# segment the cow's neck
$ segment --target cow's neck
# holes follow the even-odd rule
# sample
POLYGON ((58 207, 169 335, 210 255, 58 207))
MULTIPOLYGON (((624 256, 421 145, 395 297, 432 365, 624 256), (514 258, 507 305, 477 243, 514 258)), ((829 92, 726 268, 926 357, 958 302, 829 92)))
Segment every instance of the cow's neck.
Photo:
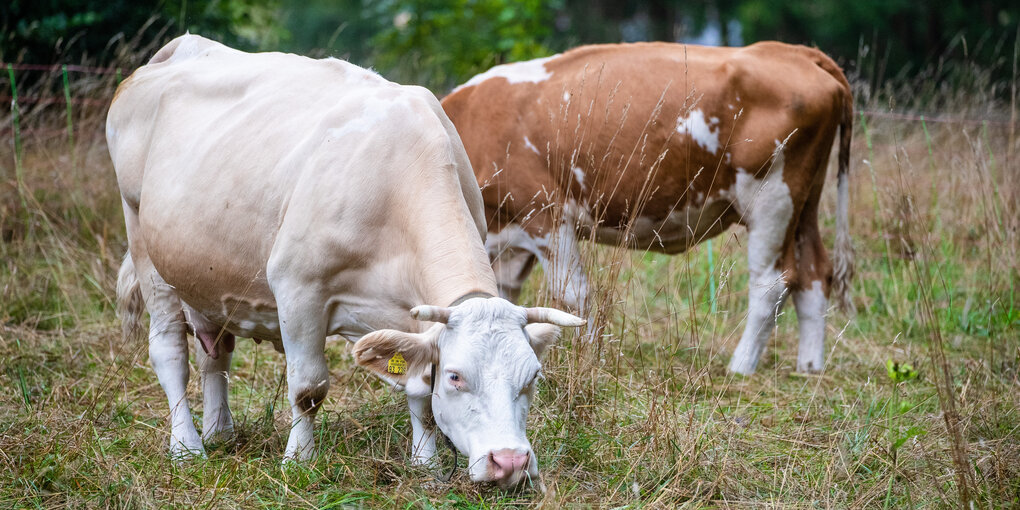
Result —
POLYGON ((446 200, 439 203, 432 201, 424 201, 429 205, 418 212, 415 223, 419 227, 414 231, 416 267, 415 287, 419 297, 423 300, 422 304, 448 306, 464 295, 475 292, 498 295, 494 276, 483 244, 466 205, 461 201, 446 200))
POLYGON ((418 251, 417 264, 420 272, 416 279, 417 294, 422 300, 422 304, 441 306, 449 306, 463 296, 474 293, 484 293, 490 295, 497 295, 495 280, 480 238, 457 238, 469 236, 458 236, 452 235, 448 238, 427 243, 418 251))

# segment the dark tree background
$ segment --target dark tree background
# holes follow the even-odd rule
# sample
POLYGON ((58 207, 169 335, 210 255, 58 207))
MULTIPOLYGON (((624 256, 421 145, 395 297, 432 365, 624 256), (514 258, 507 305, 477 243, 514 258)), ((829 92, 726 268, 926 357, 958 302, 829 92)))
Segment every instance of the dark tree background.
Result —
POLYGON ((851 2, 832 0, 639 0, 624 2, 612 0, 325 0, 10 0, 0 7, 0 57, 4 62, 63 63, 87 61, 96 64, 136 65, 148 50, 187 29, 244 49, 276 49, 318 56, 333 55, 375 68, 392 79, 446 88, 494 64, 545 55, 583 43, 646 40, 662 40, 731 45, 771 39, 817 46, 874 84, 892 77, 912 77, 954 61, 980 66, 998 80, 1012 80, 1020 5, 1014 0, 919 2, 915 0, 862 0, 851 2))

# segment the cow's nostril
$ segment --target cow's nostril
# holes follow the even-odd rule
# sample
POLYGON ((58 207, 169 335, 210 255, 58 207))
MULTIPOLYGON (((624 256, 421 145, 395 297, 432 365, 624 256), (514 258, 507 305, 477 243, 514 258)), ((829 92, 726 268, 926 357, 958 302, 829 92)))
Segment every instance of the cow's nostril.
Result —
POLYGON ((530 453, 526 451, 522 452, 511 449, 503 449, 490 452, 489 457, 492 477, 498 480, 507 479, 527 468, 530 462, 530 453))

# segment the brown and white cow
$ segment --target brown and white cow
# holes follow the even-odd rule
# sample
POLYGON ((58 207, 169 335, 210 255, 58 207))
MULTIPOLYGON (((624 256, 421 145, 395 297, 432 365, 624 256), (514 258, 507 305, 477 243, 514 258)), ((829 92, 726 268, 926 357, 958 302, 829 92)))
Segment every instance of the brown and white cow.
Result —
POLYGON ((487 243, 502 294, 513 299, 536 259, 543 264, 550 286, 566 304, 583 310, 588 287, 576 244, 577 236, 656 252, 679 253, 739 222, 748 228, 750 295, 746 327, 728 368, 743 375, 754 372, 788 292, 792 291, 800 324, 799 371, 817 371, 823 369, 825 318, 831 288, 842 304, 847 304, 852 258, 847 223, 847 178, 852 122, 852 95, 847 81, 836 63, 816 49, 765 41, 743 48, 722 48, 662 43, 584 46, 548 58, 497 66, 456 88, 441 103, 462 137, 482 191, 490 234, 487 243), (836 128, 840 128, 835 272, 822 243, 816 216, 836 128))
POLYGON ((170 447, 175 456, 204 455, 203 441, 232 433, 233 425, 227 402, 227 377, 235 335, 271 340, 282 345, 287 361, 287 379, 293 422, 284 458, 302 460, 314 454, 314 419, 331 383, 323 348, 327 335, 339 334, 353 342, 356 361, 407 391, 413 432, 413 460, 427 464, 436 452, 432 420, 470 460, 471 479, 511 485, 539 473, 524 423, 541 366, 539 356, 559 336, 559 326, 579 326, 585 321, 556 309, 519 307, 500 298, 483 243, 485 231, 482 200, 461 141, 434 96, 423 88, 396 85, 369 71, 336 59, 315 60, 281 53, 247 54, 191 34, 173 40, 119 87, 107 119, 107 138, 123 201, 129 245, 118 283, 118 301, 129 330, 140 320, 142 301, 150 316, 149 359, 168 398, 171 424, 170 447), (204 395, 203 434, 198 436, 186 398, 189 329, 195 334, 204 395))

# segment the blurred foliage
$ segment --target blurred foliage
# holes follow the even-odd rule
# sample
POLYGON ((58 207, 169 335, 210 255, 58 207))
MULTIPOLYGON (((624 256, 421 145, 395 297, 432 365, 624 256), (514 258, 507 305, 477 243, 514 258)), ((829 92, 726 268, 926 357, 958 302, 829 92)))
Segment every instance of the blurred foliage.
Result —
POLYGON ((939 67, 948 60, 971 62, 995 72, 1001 77, 1010 78, 1020 15, 1020 4, 1013 0, 995 0, 924 2, 908 0, 892 0, 857 2, 845 2, 837 0, 817 0, 809 2, 788 2, 773 0, 745 0, 735 3, 727 13, 741 22, 744 40, 774 39, 817 46, 848 61, 857 59, 862 72, 875 84, 890 76, 913 76, 931 66, 939 67))
POLYGON ((71 62, 84 61, 110 63, 122 57, 118 50, 130 51, 160 43, 187 30, 204 35, 247 50, 274 47, 287 32, 276 19, 281 0, 176 0, 160 1, 112 0, 9 0, 0 4, 0 60, 38 63, 71 62))
POLYGON ((379 17, 391 23, 381 23, 381 29, 371 40, 376 49, 374 64, 398 82, 415 82, 425 76, 432 87, 451 87, 466 78, 496 64, 544 56, 553 52, 542 43, 551 35, 553 9, 556 5, 538 0, 417 0, 403 1, 385 0, 372 3, 379 17))

